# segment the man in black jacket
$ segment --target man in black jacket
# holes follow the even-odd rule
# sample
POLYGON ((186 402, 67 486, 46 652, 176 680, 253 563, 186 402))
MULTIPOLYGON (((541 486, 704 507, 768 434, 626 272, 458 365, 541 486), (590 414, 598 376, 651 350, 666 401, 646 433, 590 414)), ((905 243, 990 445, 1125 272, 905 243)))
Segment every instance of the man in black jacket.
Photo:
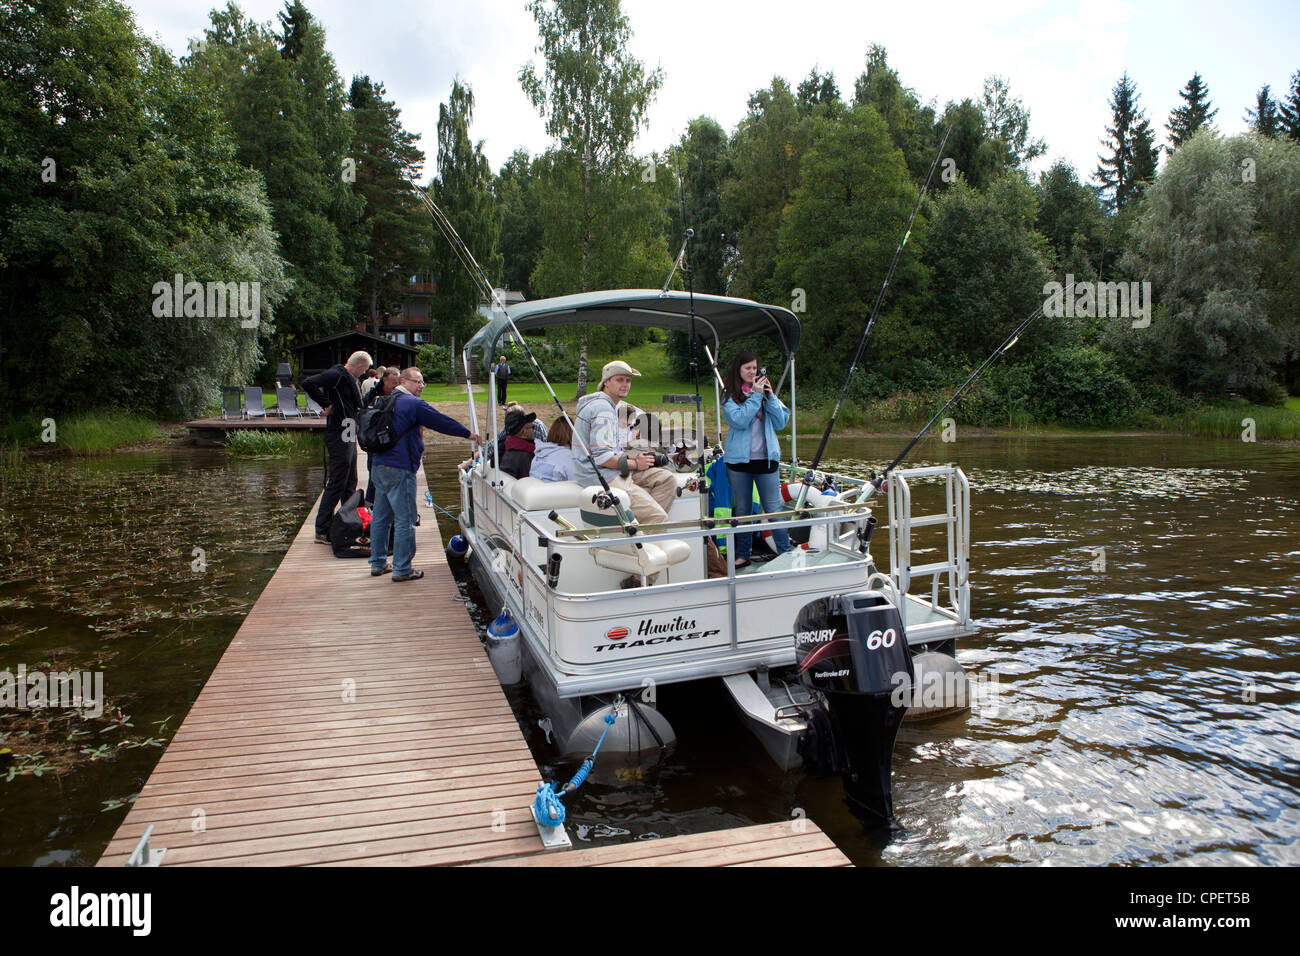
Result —
POLYGON ((328 455, 327 481, 316 516, 316 543, 328 544, 330 523, 337 505, 351 495, 357 484, 356 456, 357 452, 355 418, 363 402, 358 382, 372 363, 371 356, 362 350, 352 354, 345 363, 302 381, 303 390, 320 405, 327 416, 325 431, 325 443, 328 455))

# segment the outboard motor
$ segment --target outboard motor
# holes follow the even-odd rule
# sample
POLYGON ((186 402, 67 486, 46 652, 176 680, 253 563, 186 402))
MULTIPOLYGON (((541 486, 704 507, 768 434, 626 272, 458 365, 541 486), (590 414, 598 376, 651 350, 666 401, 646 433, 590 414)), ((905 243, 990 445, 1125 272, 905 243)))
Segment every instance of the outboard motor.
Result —
POLYGON ((800 609, 795 622, 796 665, 801 682, 816 693, 811 721, 821 759, 806 749, 805 756, 818 770, 842 773, 849 808, 869 825, 884 826, 893 823, 891 768, 893 747, 910 698, 914 674, 900 612, 881 591, 863 591, 816 600, 800 609))

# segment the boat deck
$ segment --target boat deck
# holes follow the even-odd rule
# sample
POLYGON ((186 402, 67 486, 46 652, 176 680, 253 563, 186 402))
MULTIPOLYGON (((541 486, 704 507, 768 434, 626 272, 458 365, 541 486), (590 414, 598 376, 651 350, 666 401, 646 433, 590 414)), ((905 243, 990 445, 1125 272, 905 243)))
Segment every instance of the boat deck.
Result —
MULTIPOLYGON (((166 849, 161 865, 327 865, 462 864, 508 858, 508 864, 606 865, 628 860, 660 865, 674 861, 696 865, 793 861, 802 865, 847 862, 809 820, 800 834, 789 823, 545 855, 528 809, 540 778, 537 767, 456 590, 433 512, 422 507, 415 566, 426 571, 423 580, 399 584, 369 575, 367 561, 335 559, 327 548, 314 543, 314 507, 98 862, 100 866, 122 866, 150 823, 153 850, 166 849)), ((424 472, 419 473, 418 500, 424 501, 424 472)))

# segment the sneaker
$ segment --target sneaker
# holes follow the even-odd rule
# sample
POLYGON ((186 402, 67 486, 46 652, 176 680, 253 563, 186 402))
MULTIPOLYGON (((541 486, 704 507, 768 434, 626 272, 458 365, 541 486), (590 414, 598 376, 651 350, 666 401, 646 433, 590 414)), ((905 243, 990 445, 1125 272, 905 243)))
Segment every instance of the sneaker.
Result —
POLYGON ((424 576, 424 572, 421 570, 414 570, 403 575, 394 574, 391 579, 394 582, 401 582, 419 579, 424 576))
POLYGON ((392 572, 392 565, 387 563, 383 569, 371 569, 370 573, 372 577, 378 577, 392 572))
POLYGON ((316 533, 314 540, 315 543, 319 544, 330 545, 330 540, 327 534, 316 533))

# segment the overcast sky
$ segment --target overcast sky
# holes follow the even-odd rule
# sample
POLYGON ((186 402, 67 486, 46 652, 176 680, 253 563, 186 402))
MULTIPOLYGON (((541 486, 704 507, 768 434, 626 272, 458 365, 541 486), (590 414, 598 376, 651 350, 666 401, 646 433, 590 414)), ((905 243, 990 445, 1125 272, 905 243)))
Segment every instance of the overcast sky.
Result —
MULTIPOLYGON (((1240 132, 1259 86, 1270 84, 1275 98, 1285 94, 1291 74, 1300 69, 1300 4, 1284 2, 1130 2, 1107 0, 881 3, 835 0, 623 0, 633 33, 631 51, 650 68, 662 67, 665 80, 637 149, 664 149, 695 116, 710 115, 731 132, 745 113, 748 97, 780 74, 794 86, 815 66, 833 75, 847 100, 872 42, 883 45, 904 83, 941 109, 948 100, 978 99, 985 76, 1000 73, 1031 113, 1031 135, 1045 139, 1049 150, 1036 169, 1064 157, 1087 179, 1096 166, 1112 88, 1126 69, 1137 83, 1141 106, 1164 142, 1166 120, 1191 74, 1200 72, 1219 111, 1215 124, 1226 133, 1240 132)), ((355 73, 381 81, 426 152, 425 179, 434 173, 437 110, 457 75, 471 86, 476 100, 473 130, 495 170, 519 146, 537 154, 550 144, 540 119, 519 88, 518 73, 524 63, 536 57, 536 27, 522 0, 482 0, 470 7, 446 0, 305 0, 327 31, 327 45, 346 84, 355 73)), ((213 3, 190 0, 126 0, 141 30, 178 54, 205 29, 213 3)), ((259 21, 273 20, 284 0, 242 0, 241 9, 259 21)))

